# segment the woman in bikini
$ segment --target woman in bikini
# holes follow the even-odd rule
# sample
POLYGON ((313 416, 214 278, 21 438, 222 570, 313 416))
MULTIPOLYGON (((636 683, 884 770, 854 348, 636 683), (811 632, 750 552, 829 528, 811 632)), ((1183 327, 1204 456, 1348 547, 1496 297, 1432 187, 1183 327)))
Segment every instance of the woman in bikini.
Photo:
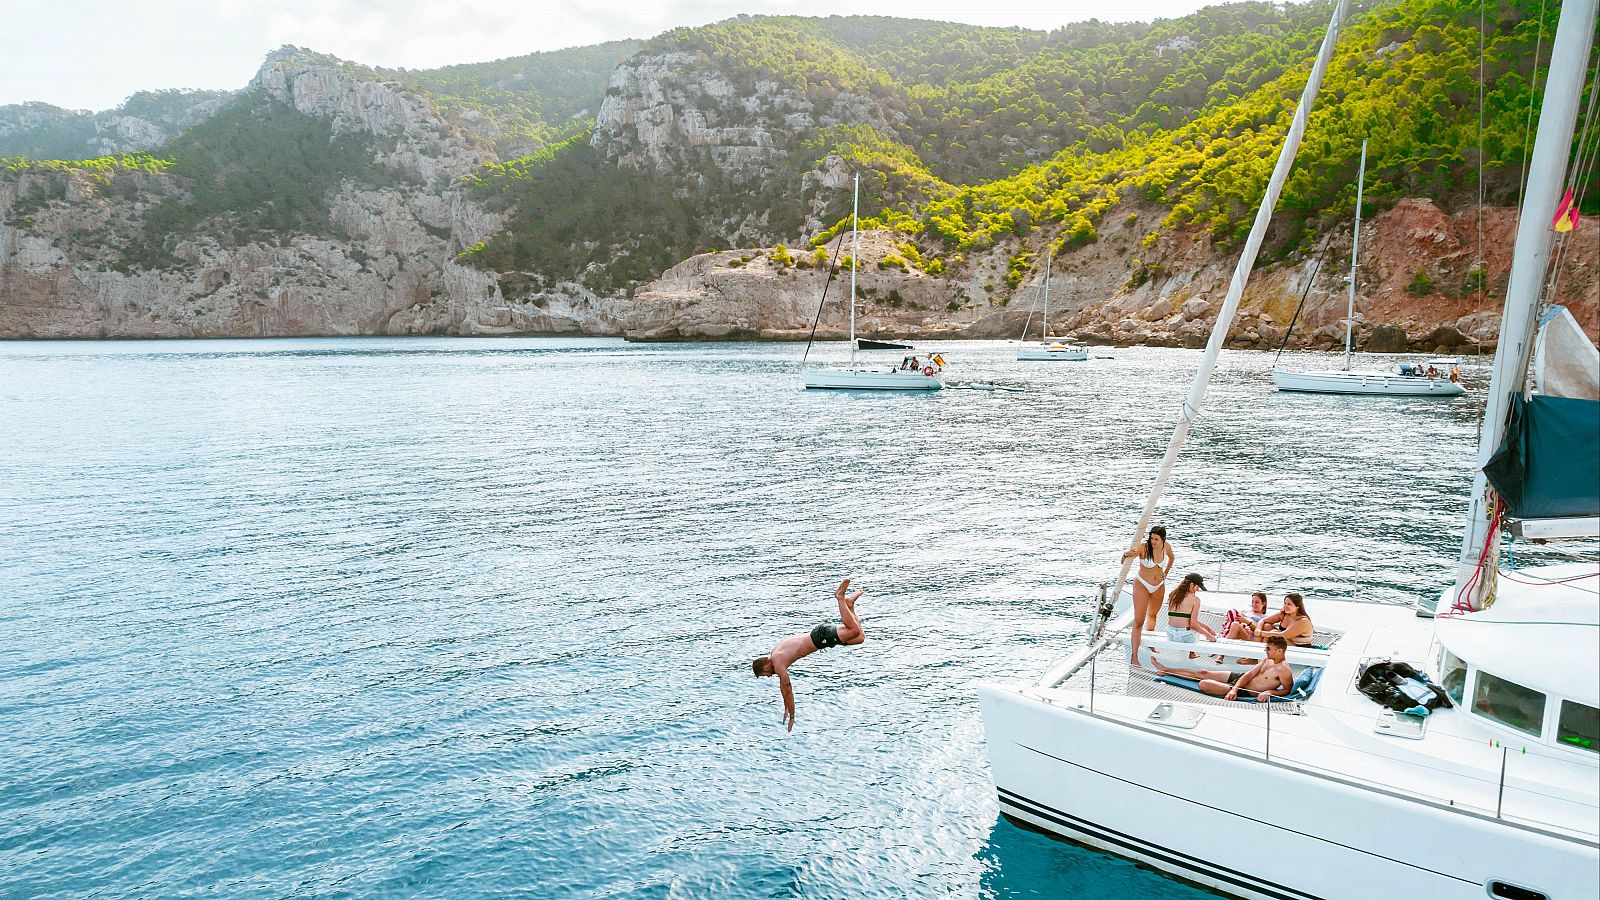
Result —
POLYGON ((1285 594, 1283 607, 1279 612, 1263 619, 1259 625, 1235 622, 1227 637, 1264 643, 1269 636, 1282 636, 1291 646, 1308 646, 1312 644, 1314 628, 1305 608, 1304 598, 1298 593, 1285 594))
POLYGON ((1155 628, 1157 617, 1165 596, 1165 580, 1174 562, 1174 554, 1167 540, 1165 526, 1151 526, 1143 544, 1137 544, 1122 555, 1123 562, 1138 556, 1139 564, 1134 576, 1133 595, 1134 614, 1131 641, 1131 665, 1140 668, 1139 654, 1143 631, 1155 628))
POLYGON ((1201 602, 1198 593, 1205 588, 1202 576, 1195 572, 1185 576, 1172 593, 1168 601, 1166 634, 1169 641, 1184 643, 1197 643, 1197 634, 1203 635, 1210 641, 1216 641, 1216 632, 1200 619, 1201 602))
POLYGON ((1257 591, 1251 595, 1251 612, 1247 614, 1235 609, 1230 609, 1225 616, 1222 629, 1226 637, 1237 640, 1248 640, 1249 629, 1259 626, 1266 617, 1268 598, 1265 592, 1257 591))

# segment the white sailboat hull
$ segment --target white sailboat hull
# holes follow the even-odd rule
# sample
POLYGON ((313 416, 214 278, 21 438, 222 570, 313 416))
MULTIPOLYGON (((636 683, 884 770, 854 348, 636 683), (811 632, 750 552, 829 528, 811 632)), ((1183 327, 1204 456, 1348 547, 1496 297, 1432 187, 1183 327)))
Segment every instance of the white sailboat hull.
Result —
POLYGON ((1240 752, 1200 745, 1158 726, 1139 727, 1040 699, 1031 689, 982 683, 979 693, 992 772, 1002 812, 1059 836, 1132 859, 1234 896, 1257 898, 1429 897, 1482 900, 1492 879, 1529 888, 1552 900, 1594 896, 1596 855, 1592 845, 1339 778, 1323 776, 1240 752))
POLYGON ((1085 361, 1090 358, 1087 350, 1069 347, 1059 348, 1038 347, 1019 349, 1015 358, 1020 361, 1085 361))
POLYGON ((803 380, 805 389, 870 390, 901 391, 925 391, 940 390, 943 386, 938 374, 926 375, 919 371, 900 370, 888 367, 872 368, 817 368, 805 370, 803 380))
POLYGON ((1423 378, 1379 371, 1318 371, 1296 372, 1273 370, 1273 380, 1278 390, 1292 392, 1401 396, 1434 396, 1441 397, 1458 396, 1465 393, 1461 385, 1444 378, 1423 378))

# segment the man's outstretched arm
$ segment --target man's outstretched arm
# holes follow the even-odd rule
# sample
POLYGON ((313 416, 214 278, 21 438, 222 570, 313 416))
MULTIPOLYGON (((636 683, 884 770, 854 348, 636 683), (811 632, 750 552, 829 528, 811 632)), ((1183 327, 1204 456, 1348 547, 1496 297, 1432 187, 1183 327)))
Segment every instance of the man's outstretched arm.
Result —
POLYGON ((775 666, 775 673, 779 680, 780 688, 784 706, 783 721, 788 731, 792 732, 795 721, 795 704, 791 681, 787 672, 787 667, 775 666))

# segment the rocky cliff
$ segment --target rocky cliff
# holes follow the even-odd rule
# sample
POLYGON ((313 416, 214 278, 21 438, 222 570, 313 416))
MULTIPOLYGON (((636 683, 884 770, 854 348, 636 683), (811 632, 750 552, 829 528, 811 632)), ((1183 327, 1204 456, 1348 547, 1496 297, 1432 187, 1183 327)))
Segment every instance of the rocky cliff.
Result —
POLYGON ((616 331, 615 316, 607 304, 577 285, 557 284, 550 290, 508 301, 493 274, 457 264, 456 255, 494 233, 501 220, 472 199, 458 180, 494 157, 458 123, 440 116, 431 102, 393 83, 367 80, 330 58, 289 49, 271 55, 238 102, 282 104, 331 126, 334 135, 358 136, 372 148, 372 166, 404 176, 379 185, 348 179, 324 198, 327 233, 280 235, 234 247, 219 237, 221 229, 198 228, 170 244, 179 265, 130 269, 118 254, 139 233, 145 220, 163 201, 186 202, 189 186, 172 174, 24 167, 0 179, 0 257, 0 337, 171 337, 616 331))
MULTIPOLYGON (((1045 248, 1055 245, 1054 331, 1112 343, 1196 345, 1209 327, 1233 268, 1239 227, 1300 81, 1256 57, 1264 35, 1279 35, 1278 55, 1309 54, 1323 23, 1300 7, 1258 3, 1219 7, 1152 28, 1086 27, 1048 33, 884 19, 747 18, 668 33, 641 45, 606 45, 425 72, 379 71, 294 47, 272 54, 246 87, 222 98, 168 97, 167 118, 115 147, 161 142, 150 157, 65 163, 0 160, 0 337, 586 333, 654 340, 805 337, 827 278, 812 259, 812 243, 835 235, 848 208, 850 175, 863 175, 862 332, 896 337, 1015 337, 1040 293, 1045 248), (1222 84, 1205 73, 1238 70, 1222 84)), ((1419 132, 1383 73, 1425 74, 1476 51, 1476 19, 1432 0, 1400 0, 1362 12, 1329 79, 1327 120, 1387 114, 1398 124, 1367 173, 1375 217, 1364 230, 1358 341, 1371 349, 1487 347, 1508 264, 1514 214, 1502 209, 1445 213, 1422 193, 1461 211, 1461 165, 1416 169, 1413 158, 1460 160, 1469 120, 1455 111, 1419 132)), ((1293 342, 1300 347, 1340 343, 1349 227, 1339 223, 1354 160, 1350 130, 1322 126, 1306 144, 1232 336, 1234 346, 1275 347, 1305 295, 1293 342)), ((1600 253, 1586 218, 1555 291, 1593 330, 1600 253)), ((1514 197, 1515 169, 1502 159, 1484 187, 1514 197)), ((1524 28, 1496 46, 1497 58, 1520 65, 1524 28)), ((822 334, 840 333, 845 307, 833 301, 822 309, 822 334)))
MULTIPOLYGON (((1356 347, 1376 352, 1429 351, 1489 352, 1495 346, 1516 218, 1510 209, 1485 209, 1483 262, 1478 264, 1476 209, 1449 216, 1428 200, 1407 200, 1365 224, 1357 297, 1356 347), (1481 267, 1484 297, 1475 292, 1481 267)), ((1219 251, 1205 238, 1181 234, 1142 248, 1137 209, 1114 209, 1098 242, 1056 256, 1051 285, 1052 333, 1108 344, 1199 347, 1208 337, 1233 272, 1237 252, 1219 251)), ((633 340, 806 339, 826 281, 826 270, 779 265, 769 249, 705 253, 674 267, 636 295, 625 316, 624 335, 633 340)), ((900 236, 886 230, 861 235, 859 335, 907 338, 1017 338, 1030 316, 1037 336, 1042 271, 1014 292, 1003 289, 1006 253, 977 258, 960 279, 938 278, 895 264, 900 236)), ((1242 302, 1227 346, 1273 350, 1294 323, 1288 346, 1329 350, 1343 344, 1349 240, 1334 239, 1320 265, 1315 259, 1257 267, 1242 302)), ((1576 244, 1562 266, 1558 295, 1600 343, 1600 279, 1595 246, 1576 244)), ((843 273, 838 273, 821 312, 818 337, 840 339, 847 328, 843 273)))
POLYGON ((0 156, 25 156, 36 159, 83 159, 115 153, 151 150, 216 112, 231 95, 229 91, 170 90, 137 92, 121 105, 106 111, 69 110, 39 102, 0 106, 0 156))

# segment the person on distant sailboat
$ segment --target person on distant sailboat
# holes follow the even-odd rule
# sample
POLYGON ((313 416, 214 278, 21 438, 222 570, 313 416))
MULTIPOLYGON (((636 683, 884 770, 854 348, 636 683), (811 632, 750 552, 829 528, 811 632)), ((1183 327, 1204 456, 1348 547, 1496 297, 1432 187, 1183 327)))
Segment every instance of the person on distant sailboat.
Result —
POLYGON ((1131 665, 1140 668, 1139 655, 1143 630, 1155 629, 1157 617, 1165 594, 1165 580, 1176 559, 1168 541, 1165 526, 1151 526, 1143 545, 1137 544, 1122 555, 1123 562, 1138 556, 1139 561, 1138 570, 1134 575, 1133 596, 1134 615, 1131 632, 1131 665))
POLYGON ((788 731, 792 732, 795 720, 795 704, 788 668, 796 661, 818 650, 841 645, 857 645, 865 640, 864 630, 855 610, 855 603, 864 594, 860 589, 847 595, 850 579, 846 578, 837 586, 836 595, 841 621, 840 625, 820 624, 809 631, 782 639, 769 654, 752 660, 752 669, 756 677, 778 676, 784 707, 783 721, 788 731))

